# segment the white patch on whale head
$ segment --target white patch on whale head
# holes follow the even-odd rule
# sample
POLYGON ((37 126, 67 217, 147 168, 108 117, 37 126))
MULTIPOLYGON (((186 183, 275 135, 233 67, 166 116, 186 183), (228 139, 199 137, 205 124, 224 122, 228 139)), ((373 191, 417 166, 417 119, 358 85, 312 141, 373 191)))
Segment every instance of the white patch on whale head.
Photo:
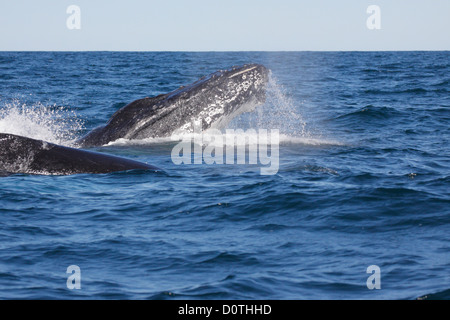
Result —
POLYGON ((237 73, 229 77, 229 79, 230 79, 242 74, 255 69, 256 68, 258 67, 255 66, 253 67, 252 67, 237 73))

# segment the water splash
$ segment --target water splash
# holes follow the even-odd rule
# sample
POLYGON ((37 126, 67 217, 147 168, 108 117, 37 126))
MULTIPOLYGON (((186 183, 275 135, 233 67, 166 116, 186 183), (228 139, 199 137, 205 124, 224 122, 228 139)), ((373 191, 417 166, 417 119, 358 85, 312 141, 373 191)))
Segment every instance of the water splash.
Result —
MULTIPOLYGON (((178 142, 183 140, 188 141, 207 141, 207 144, 211 146, 217 145, 221 145, 220 141, 227 141, 227 133, 225 132, 221 134, 212 133, 209 131, 205 131, 201 133, 186 133, 170 136, 172 137, 135 139, 128 139, 122 138, 108 143, 107 146, 143 146, 155 144, 162 144, 178 142)), ((279 134, 279 141, 280 145, 299 145, 322 146, 343 146, 346 144, 336 140, 310 137, 299 137, 283 134, 279 134)), ((259 139, 258 131, 251 133, 247 130, 241 134, 233 134, 235 146, 240 146, 251 145, 259 139)))
POLYGON ((281 134, 292 137, 297 137, 310 138, 311 135, 307 128, 307 124, 299 110, 299 105, 292 100, 287 91, 271 73, 270 75, 266 90, 266 101, 264 105, 256 107, 254 112, 244 114, 230 123, 230 128, 244 128, 267 129, 278 129, 281 134))
POLYGON ((77 118, 75 112, 59 106, 46 106, 40 103, 29 106, 16 100, 7 104, 0 108, 0 132, 18 135, 30 138, 67 146, 73 146, 75 141, 77 132, 83 129, 83 122, 77 118))

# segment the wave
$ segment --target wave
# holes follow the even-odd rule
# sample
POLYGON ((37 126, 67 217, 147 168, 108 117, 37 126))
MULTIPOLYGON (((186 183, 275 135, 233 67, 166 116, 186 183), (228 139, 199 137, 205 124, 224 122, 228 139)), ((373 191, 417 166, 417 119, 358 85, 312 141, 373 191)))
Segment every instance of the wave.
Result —
POLYGON ((397 116, 402 113, 394 108, 383 106, 384 107, 379 107, 371 105, 368 105, 355 111, 338 116, 335 118, 336 120, 341 119, 345 119, 355 117, 386 119, 397 116))
MULTIPOLYGON (((415 88, 404 89, 394 90, 389 90, 373 89, 369 89, 364 91, 364 94, 380 95, 382 96, 400 94, 416 94, 435 93, 448 92, 447 88, 446 87, 437 89, 431 89, 419 87, 415 88)), ((444 84, 438 84, 433 86, 439 86, 444 86, 444 84)))

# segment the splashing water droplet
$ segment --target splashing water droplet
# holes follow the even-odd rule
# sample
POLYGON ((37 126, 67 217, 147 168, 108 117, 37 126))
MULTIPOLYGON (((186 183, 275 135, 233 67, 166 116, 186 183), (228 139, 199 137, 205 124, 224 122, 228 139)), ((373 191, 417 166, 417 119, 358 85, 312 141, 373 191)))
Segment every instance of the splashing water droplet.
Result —
POLYGON ((83 129, 83 122, 77 118, 75 112, 69 110, 64 107, 56 106, 46 106, 40 103, 29 106, 17 100, 7 104, 0 108, 0 133, 8 133, 67 146, 73 146, 75 141, 77 132, 83 129))
POLYGON ((266 89, 266 100, 265 104, 257 107, 254 112, 244 114, 235 120, 230 124, 230 128, 237 128, 274 129, 278 129, 281 134, 294 137, 309 137, 310 135, 307 129, 307 124, 300 113, 296 104, 289 96, 285 88, 281 85, 279 83, 275 77, 271 74, 266 89))

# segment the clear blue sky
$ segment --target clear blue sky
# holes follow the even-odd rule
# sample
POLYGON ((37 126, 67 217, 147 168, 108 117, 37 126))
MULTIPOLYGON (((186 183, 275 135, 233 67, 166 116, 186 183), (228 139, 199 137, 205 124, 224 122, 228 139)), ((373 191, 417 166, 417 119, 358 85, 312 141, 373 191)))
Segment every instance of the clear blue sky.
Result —
POLYGON ((178 51, 229 51, 252 50, 262 51, 307 50, 450 50, 450 0, 280 0, 87 0, 1 0, 0 5, 0 50, 75 50, 178 51), (78 5, 81 10, 81 30, 69 30, 65 24, 69 15, 65 12, 69 5, 78 5), (367 7, 374 4, 381 8, 381 30, 369 30, 366 26, 366 21, 369 16, 366 12, 367 7))

